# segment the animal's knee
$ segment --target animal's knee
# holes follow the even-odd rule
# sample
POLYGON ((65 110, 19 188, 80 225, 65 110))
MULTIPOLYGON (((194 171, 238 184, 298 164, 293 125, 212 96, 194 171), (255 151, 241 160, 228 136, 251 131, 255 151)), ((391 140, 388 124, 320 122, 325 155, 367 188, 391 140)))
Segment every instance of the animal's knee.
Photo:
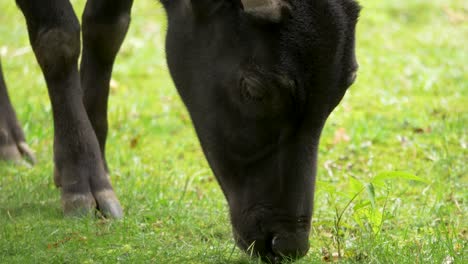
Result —
POLYGON ((85 48, 86 47, 93 49, 95 55, 104 62, 112 62, 114 59, 126 35, 130 22, 130 14, 125 13, 104 21, 94 16, 83 16, 83 35, 85 48))
POLYGON ((88 1, 85 8, 82 19, 83 31, 83 38, 84 52, 92 52, 94 57, 104 63, 112 63, 124 39, 129 27, 133 0, 121 0, 116 2, 114 1, 105 0, 103 1, 88 1))
POLYGON ((69 1, 55 0, 49 0, 46 4, 41 1, 16 0, 17 5, 21 10, 26 19, 30 41, 38 61, 46 77, 51 75, 63 73, 66 74, 68 70, 75 66, 80 53, 80 25, 78 20, 69 1))
POLYGON ((80 30, 78 25, 72 29, 56 27, 39 32, 33 44, 33 48, 40 66, 45 73, 55 76, 64 73, 64 74, 72 67, 76 65, 80 52, 80 30))

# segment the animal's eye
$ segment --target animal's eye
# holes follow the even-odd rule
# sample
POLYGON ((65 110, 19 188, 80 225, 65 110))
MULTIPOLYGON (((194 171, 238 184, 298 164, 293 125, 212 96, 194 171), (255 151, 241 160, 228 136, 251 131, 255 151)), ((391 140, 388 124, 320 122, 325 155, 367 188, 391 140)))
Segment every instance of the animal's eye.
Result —
POLYGON ((238 86, 242 98, 248 102, 263 102, 267 104, 269 103, 286 100, 294 94, 296 84, 294 80, 274 71, 270 71, 257 66, 255 67, 251 66, 249 67, 245 67, 240 73, 238 86))
POLYGON ((265 99, 266 95, 267 97, 268 90, 264 83, 253 75, 246 75, 241 77, 239 85, 240 87, 241 96, 246 100, 250 100, 259 102, 265 99))
POLYGON ((239 110, 247 116, 254 118, 279 118, 288 115, 292 110, 293 102, 296 97, 296 85, 295 81, 282 74, 272 70, 268 70, 262 67, 249 65, 241 69, 237 82, 237 86, 235 92, 234 100, 239 110))

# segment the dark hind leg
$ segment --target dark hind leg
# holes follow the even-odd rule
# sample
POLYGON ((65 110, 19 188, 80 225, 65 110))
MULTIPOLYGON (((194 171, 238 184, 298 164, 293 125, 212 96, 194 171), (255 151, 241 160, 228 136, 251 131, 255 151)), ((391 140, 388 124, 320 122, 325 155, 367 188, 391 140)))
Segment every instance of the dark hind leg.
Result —
POLYGON ((81 65, 81 80, 84 93, 83 101, 90 120, 96 134, 99 144, 106 170, 108 172, 107 162, 105 156, 105 149, 108 126, 107 111, 109 87, 114 61, 127 32, 130 21, 130 13, 133 0, 88 0, 82 17, 83 47, 83 51, 81 65))
MULTIPOLYGON (((107 110, 109 91, 109 85, 115 58, 124 39, 130 22, 130 13, 133 0, 88 0, 82 18, 83 52, 80 70, 82 87, 84 92, 83 100, 88 116, 96 134, 98 141, 107 176, 109 172, 105 156, 105 149, 108 126, 107 114, 107 110)), ((106 191, 98 194, 97 199, 105 200, 108 196, 113 197, 115 193, 106 191)))
POLYGON ((16 0, 26 19, 30 41, 37 60, 43 72, 46 81, 51 102, 54 122, 54 153, 55 169, 62 193, 62 204, 65 215, 82 215, 93 211, 96 206, 107 216, 119 218, 123 215, 119 202, 114 194, 112 187, 107 177, 102 159, 98 141, 88 117, 82 100, 83 96, 78 69, 78 59, 80 52, 80 26, 72 7, 68 0, 44 0, 40 1, 16 0))
POLYGON ((34 154, 26 143, 24 134, 18 121, 8 95, 5 81, 3 75, 2 67, 0 61, 0 160, 9 160, 16 161, 20 160, 24 157, 30 162, 34 164, 35 160, 34 154))

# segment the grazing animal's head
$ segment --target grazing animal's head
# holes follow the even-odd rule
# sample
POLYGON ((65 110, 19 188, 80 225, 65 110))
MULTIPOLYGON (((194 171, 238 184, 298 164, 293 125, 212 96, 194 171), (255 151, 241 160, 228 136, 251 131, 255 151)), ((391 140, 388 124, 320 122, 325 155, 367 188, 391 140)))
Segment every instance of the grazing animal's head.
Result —
POLYGON ((240 248, 259 255, 266 261, 277 262, 283 257, 296 258, 306 254, 309 247, 308 239, 312 214, 317 152, 321 130, 327 118, 355 79, 357 67, 354 44, 356 22, 360 7, 352 0, 289 0, 282 8, 280 19, 277 14, 271 20, 264 12, 259 16, 244 9, 240 0, 164 0, 163 3, 168 15, 168 29, 166 47, 168 65, 175 84, 191 116, 202 147, 212 169, 228 201, 234 236, 240 248))

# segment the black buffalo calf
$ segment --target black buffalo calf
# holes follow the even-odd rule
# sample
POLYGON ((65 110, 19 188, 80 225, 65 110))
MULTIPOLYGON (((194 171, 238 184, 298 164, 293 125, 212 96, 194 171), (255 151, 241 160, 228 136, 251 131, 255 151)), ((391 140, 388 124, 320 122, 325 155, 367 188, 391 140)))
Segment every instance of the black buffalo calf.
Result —
MULTIPOLYGON (((341 99, 356 77, 357 64, 354 49, 355 27, 360 7, 353 0, 162 0, 169 21, 166 43, 167 61, 172 78, 190 114, 205 155, 228 201, 234 236, 239 247, 260 256, 263 260, 277 263, 284 259, 301 257, 307 253, 313 205, 317 153, 320 135, 326 119, 341 99)), ((105 146, 107 131, 107 103, 109 86, 114 60, 129 26, 132 0, 89 0, 84 11, 81 28, 68 0, 48 0, 38 1, 16 0, 26 19, 31 45, 45 77, 52 106, 54 121, 54 136, 55 182, 61 189, 64 215, 84 215, 96 208, 108 217, 121 218, 124 214, 109 180, 105 154, 105 146), (82 58, 80 67, 77 62, 82 49, 82 58)), ((33 159, 9 101, 3 78, 0 74, 0 159, 17 159, 24 155, 33 159)))
POLYGON ((239 246, 245 250, 250 250, 268 261, 277 262, 284 258, 295 258, 305 255, 309 247, 308 239, 312 214, 317 152, 321 130, 327 118, 355 79, 357 67, 354 48, 355 26, 360 8, 353 0, 289 0, 277 5, 281 8, 280 17, 270 12, 264 13, 244 12, 241 1, 192 0, 191 5, 185 0, 163 1, 168 17, 168 28, 166 44, 167 62, 174 82, 191 116, 204 152, 229 204, 234 236, 239 246))

